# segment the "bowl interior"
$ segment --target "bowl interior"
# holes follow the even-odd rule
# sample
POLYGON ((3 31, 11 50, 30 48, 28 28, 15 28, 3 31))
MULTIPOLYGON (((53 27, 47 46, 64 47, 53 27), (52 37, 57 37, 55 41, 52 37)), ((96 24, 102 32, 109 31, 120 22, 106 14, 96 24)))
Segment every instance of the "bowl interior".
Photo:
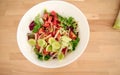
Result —
POLYGON ((48 68, 53 68, 62 67, 71 63, 75 60, 82 54, 86 47, 89 39, 89 28, 88 23, 85 17, 81 11, 76 7, 69 3, 62 1, 47 1, 36 5, 33 7, 27 12, 25 14, 22 18, 19 24, 17 34, 17 39, 18 45, 20 49, 20 50, 22 53, 28 60, 37 65, 40 66, 48 68), (53 10, 62 15, 68 17, 66 16, 71 16, 75 18, 78 22, 78 26, 80 41, 75 51, 67 55, 62 61, 54 60, 49 61, 45 62, 47 61, 42 61, 38 60, 36 55, 32 49, 31 48, 27 41, 27 35, 25 35, 29 32, 30 32, 28 27, 30 23, 38 13, 43 14, 43 10, 46 9, 49 11, 52 11, 53 10))

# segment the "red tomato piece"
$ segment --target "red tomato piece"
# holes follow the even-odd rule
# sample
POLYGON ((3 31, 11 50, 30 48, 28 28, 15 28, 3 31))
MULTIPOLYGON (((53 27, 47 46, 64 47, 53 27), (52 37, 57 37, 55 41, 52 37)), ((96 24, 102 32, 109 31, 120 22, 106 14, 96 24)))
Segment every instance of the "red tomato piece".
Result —
POLYGON ((49 25, 51 24, 47 21, 44 22, 46 23, 42 26, 47 27, 51 26, 49 25))
POLYGON ((40 34, 45 33, 44 29, 42 28, 40 28, 38 33, 40 34))
POLYGON ((56 12, 54 10, 53 12, 52 10, 51 15, 56 16, 57 16, 56 12))
POLYGON ((53 24, 56 25, 58 24, 57 17, 54 17, 53 24))
POLYGON ((48 22, 51 23, 52 19, 52 16, 49 16, 48 18, 48 22))
POLYGON ((52 32, 52 36, 54 37, 58 30, 56 28, 55 31, 52 32))
POLYGON ((49 15, 47 14, 49 13, 45 13, 43 16, 43 19, 46 20, 47 20, 49 15))
POLYGON ((49 54, 48 50, 47 52, 46 49, 44 49, 43 52, 44 56, 45 55, 49 54))
POLYGON ((74 33, 74 32, 70 30, 69 37, 72 39, 76 39, 77 37, 74 33))

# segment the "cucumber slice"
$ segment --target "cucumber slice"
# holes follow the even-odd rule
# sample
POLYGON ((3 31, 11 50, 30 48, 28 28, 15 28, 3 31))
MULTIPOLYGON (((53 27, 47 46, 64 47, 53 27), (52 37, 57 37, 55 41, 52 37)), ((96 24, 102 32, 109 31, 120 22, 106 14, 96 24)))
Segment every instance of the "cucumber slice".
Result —
POLYGON ((53 42, 52 45, 53 50, 56 50, 60 48, 61 47, 60 43, 56 41, 57 42, 53 42))
POLYGON ((51 44, 54 42, 56 42, 56 41, 52 36, 50 39, 49 37, 48 43, 51 44))
POLYGON ((62 38, 62 41, 67 42, 71 41, 73 39, 69 38, 71 37, 65 36, 60 37, 62 38))
POLYGON ((29 39, 28 42, 31 46, 35 46, 36 44, 36 43, 35 39, 29 39))
POLYGON ((64 54, 63 53, 59 53, 61 54, 58 54, 58 60, 62 60, 64 58, 64 54))
POLYGON ((40 47, 44 47, 46 45, 46 41, 43 39, 38 39, 38 44, 40 47))
POLYGON ((52 46, 50 45, 49 44, 46 48, 46 50, 51 52, 52 50, 52 46))

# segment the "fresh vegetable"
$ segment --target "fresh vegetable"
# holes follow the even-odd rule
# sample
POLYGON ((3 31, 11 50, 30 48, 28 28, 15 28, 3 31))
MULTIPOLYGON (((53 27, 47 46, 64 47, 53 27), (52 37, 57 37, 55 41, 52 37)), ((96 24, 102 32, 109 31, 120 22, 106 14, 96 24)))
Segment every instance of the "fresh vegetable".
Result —
POLYGON ((60 61, 64 59, 67 54, 73 51, 74 51, 80 40, 80 39, 78 36, 79 31, 78 33, 77 29, 78 25, 76 21, 73 17, 64 17, 54 11, 49 12, 46 10, 45 9, 43 15, 38 14, 32 22, 30 23, 29 28, 30 32, 28 33, 27 34, 28 38, 28 42, 31 46, 32 47, 33 47, 35 53, 38 57, 39 60, 43 61, 47 61, 51 59, 56 59, 60 60, 60 61))
POLYGON ((49 44, 53 44, 53 42, 57 42, 56 41, 52 36, 51 38, 49 38, 48 42, 49 44))
POLYGON ((46 41, 43 39, 38 39, 38 44, 40 47, 44 47, 46 45, 46 41))
POLYGON ((76 40, 72 40, 71 42, 72 46, 72 50, 76 50, 75 49, 80 40, 78 37, 76 40))
POLYGON ((36 42, 34 39, 29 39, 28 42, 31 46, 35 46, 36 42))
POLYGON ((72 39, 68 36, 62 36, 62 38, 61 38, 63 42, 70 42, 72 39))
POLYGON ((52 44, 52 48, 55 50, 59 49, 61 45, 60 44, 60 43, 56 41, 57 42, 53 42, 52 44))
POLYGON ((113 27, 115 29, 120 29, 120 10, 117 17, 117 18, 113 27))
POLYGON ((33 29, 35 25, 34 21, 32 21, 29 26, 30 31, 33 30, 33 29))
POLYGON ((76 39, 77 37, 73 31, 70 31, 69 33, 69 37, 72 39, 76 39))
POLYGON ((35 17, 34 21, 35 25, 32 31, 35 33, 38 32, 39 28, 41 28, 41 26, 43 23, 42 19, 41 19, 39 14, 35 17))
POLYGON ((46 48, 46 50, 51 52, 52 50, 52 46, 50 45, 49 44, 46 48))
POLYGON ((44 57, 42 53, 39 53, 38 56, 39 61, 40 60, 44 60, 43 57, 44 57))
POLYGON ((45 57, 44 55, 44 60, 49 60, 50 59, 50 55, 46 55, 45 57))
POLYGON ((63 53, 59 53, 61 54, 58 54, 58 60, 62 60, 64 58, 64 54, 63 53))

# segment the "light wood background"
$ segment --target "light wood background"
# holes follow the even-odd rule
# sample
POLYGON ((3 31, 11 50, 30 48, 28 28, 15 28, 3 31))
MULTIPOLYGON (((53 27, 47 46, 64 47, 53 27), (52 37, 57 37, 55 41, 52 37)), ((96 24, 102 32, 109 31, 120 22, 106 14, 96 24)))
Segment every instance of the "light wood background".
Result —
POLYGON ((67 0, 67 2, 69 2, 80 8, 87 18, 89 22, 91 34, 90 32, 90 40, 88 45, 85 51, 82 55, 81 57, 71 64, 62 68, 54 69, 47 69, 40 67, 37 66, 28 61, 21 53, 19 50, 16 39, 16 33, 18 24, 21 18, 27 10, 38 3, 39 3, 45 0, 0 0, 0 75, 120 75, 120 31, 112 29, 112 26, 119 10, 120 6, 120 0, 67 0))

